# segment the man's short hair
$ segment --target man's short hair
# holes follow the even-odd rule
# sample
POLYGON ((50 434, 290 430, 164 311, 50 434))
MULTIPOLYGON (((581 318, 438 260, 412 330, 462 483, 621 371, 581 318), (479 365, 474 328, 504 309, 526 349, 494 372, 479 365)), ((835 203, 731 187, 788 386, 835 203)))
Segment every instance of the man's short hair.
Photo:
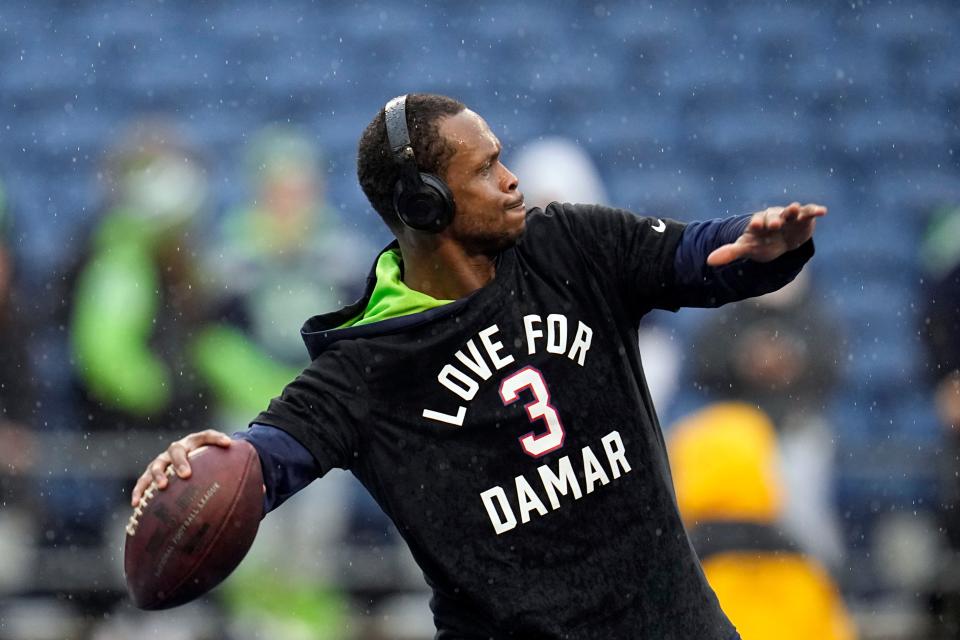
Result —
MULTIPOLYGON (((441 119, 458 114, 467 107, 462 103, 446 96, 431 94, 409 94, 406 101, 406 121, 418 169, 422 172, 436 174, 443 179, 448 164, 455 151, 455 147, 448 143, 438 132, 441 119)), ((384 119, 384 109, 382 108, 365 129, 359 141, 358 150, 357 172, 360 185, 371 204, 391 229, 397 229, 401 224, 393 205, 395 186, 400 177, 400 172, 391 154, 387 137, 384 119)))

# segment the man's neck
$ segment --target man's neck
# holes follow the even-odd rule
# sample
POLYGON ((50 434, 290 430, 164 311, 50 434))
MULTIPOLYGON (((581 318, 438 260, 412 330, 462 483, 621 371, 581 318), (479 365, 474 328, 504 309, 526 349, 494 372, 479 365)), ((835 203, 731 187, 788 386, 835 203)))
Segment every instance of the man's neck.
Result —
POLYGON ((463 246, 453 242, 437 239, 431 246, 417 245, 401 241, 401 251, 403 259, 403 281, 410 288, 440 300, 454 300, 464 297, 485 286, 494 279, 496 270, 494 258, 486 254, 471 254, 463 246))

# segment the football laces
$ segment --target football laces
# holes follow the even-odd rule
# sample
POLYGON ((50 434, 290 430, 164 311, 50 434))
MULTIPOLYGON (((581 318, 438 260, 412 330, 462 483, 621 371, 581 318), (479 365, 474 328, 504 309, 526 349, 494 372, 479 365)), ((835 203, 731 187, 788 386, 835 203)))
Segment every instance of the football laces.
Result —
MULTIPOLYGON (((156 481, 153 481, 145 491, 138 505, 133 511, 125 528, 127 534, 132 537, 136 534, 140 519, 149 501, 156 493, 159 489, 156 481)), ((172 477, 176 474, 173 465, 168 465, 165 472, 167 476, 172 477)))

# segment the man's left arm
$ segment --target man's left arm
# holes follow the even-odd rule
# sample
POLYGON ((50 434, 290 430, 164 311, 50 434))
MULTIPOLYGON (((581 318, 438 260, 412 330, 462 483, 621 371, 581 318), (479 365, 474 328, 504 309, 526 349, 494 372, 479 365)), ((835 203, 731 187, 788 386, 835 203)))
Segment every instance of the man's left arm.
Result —
POLYGON ((772 207, 748 216, 692 223, 685 228, 674 257, 675 284, 666 307, 715 307, 730 302, 764 294, 778 289, 793 280, 814 252, 812 240, 817 218, 824 216, 828 210, 821 205, 793 203, 785 207, 772 207))

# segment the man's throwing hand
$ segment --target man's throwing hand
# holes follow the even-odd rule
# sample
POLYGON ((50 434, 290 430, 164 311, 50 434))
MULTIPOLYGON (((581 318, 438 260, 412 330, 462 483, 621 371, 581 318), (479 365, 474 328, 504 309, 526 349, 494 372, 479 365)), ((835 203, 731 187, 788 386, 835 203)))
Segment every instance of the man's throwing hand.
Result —
POLYGON ((746 228, 736 242, 719 247, 708 256, 707 264, 711 266, 723 266, 743 257, 759 262, 769 262, 800 246, 812 237, 816 223, 816 219, 827 214, 827 207, 815 204, 801 205, 796 201, 785 207, 771 207, 753 214, 746 228))
POLYGON ((221 447, 229 447, 232 441, 230 437, 223 433, 208 429, 204 431, 191 434, 169 445, 167 449, 150 462, 145 471, 139 478, 133 490, 131 498, 131 505, 137 508, 142 497, 150 485, 155 481, 159 490, 164 490, 168 484, 167 468, 172 465, 178 477, 182 479, 190 478, 191 470, 188 458, 189 453, 203 446, 213 445, 221 447))

